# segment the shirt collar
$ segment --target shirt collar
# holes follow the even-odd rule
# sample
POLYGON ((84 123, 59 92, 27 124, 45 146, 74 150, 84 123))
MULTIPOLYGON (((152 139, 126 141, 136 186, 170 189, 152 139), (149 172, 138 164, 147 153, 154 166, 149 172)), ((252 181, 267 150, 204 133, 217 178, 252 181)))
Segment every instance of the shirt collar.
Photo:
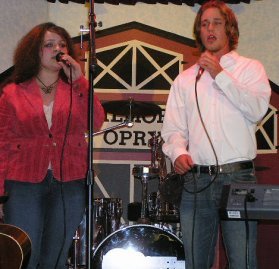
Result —
POLYGON ((237 59, 239 56, 239 54, 235 51, 233 50, 226 54, 221 57, 220 62, 220 63, 223 68, 227 68, 236 63, 237 59))

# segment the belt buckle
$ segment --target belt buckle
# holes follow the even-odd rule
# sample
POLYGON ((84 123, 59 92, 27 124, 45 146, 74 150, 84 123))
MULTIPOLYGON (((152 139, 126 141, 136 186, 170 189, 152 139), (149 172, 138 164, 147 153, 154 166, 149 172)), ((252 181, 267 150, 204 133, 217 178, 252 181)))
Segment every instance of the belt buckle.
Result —
POLYGON ((208 172, 211 177, 214 173, 215 174, 222 173, 223 169, 222 167, 218 165, 219 166, 210 166, 212 165, 208 166, 208 172))
POLYGON ((209 173, 210 177, 212 174, 211 165, 208 166, 209 173))

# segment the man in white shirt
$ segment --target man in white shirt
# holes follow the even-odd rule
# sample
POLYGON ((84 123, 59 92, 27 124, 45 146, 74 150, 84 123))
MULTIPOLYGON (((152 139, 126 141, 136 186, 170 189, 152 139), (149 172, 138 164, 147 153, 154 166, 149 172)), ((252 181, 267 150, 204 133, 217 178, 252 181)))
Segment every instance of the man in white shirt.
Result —
POLYGON ((223 185, 235 182, 247 183, 256 182, 253 160, 256 156, 257 146, 255 132, 257 123, 263 118, 268 108, 271 90, 264 68, 260 62, 240 56, 235 50, 238 43, 239 32, 237 20, 232 10, 222 2, 213 0, 202 5, 197 15, 194 25, 194 33, 201 55, 197 63, 180 74, 175 80, 171 88, 167 104, 162 131, 162 136, 164 140, 163 151, 172 160, 176 174, 184 175, 185 182, 180 209, 180 217, 186 260, 186 269, 207 269, 213 265, 219 224, 221 229, 230 269, 245 269, 248 262, 251 269, 257 268, 256 253, 257 221, 249 221, 249 245, 246 249, 246 230, 244 221, 220 221, 218 213, 221 194, 223 185), (248 248, 250 255, 245 255, 248 248))

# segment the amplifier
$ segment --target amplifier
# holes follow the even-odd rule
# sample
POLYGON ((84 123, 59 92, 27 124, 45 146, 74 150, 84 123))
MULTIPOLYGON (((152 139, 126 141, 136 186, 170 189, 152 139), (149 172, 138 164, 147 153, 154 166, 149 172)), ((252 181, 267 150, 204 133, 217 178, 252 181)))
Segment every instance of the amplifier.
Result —
POLYGON ((262 219, 267 220, 279 220, 279 185, 250 184, 240 184, 232 183, 234 184, 224 186, 222 191, 222 195, 220 205, 220 214, 222 219, 230 219, 234 220, 241 219, 246 219, 245 212, 245 202, 246 204, 247 219, 254 220, 258 220, 262 219))

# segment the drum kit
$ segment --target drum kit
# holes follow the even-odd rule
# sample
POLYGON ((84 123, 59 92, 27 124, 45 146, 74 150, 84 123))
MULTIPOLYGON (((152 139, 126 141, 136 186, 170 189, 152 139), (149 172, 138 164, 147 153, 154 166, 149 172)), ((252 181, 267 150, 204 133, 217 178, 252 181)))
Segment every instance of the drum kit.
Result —
MULTIPOLYGON (((100 198, 94 199, 93 208, 93 244, 92 248, 93 256, 93 268, 98 269, 165 269, 169 268, 176 269, 185 269, 185 258, 179 223, 179 209, 174 205, 160 198, 159 184, 163 184, 168 175, 168 168, 172 168, 170 162, 168 167, 167 160, 162 152, 162 147, 163 141, 154 131, 148 145, 151 149, 151 164, 145 166, 135 165, 132 171, 134 178, 140 180, 142 188, 141 197, 141 202, 130 203, 128 206, 128 220, 136 224, 131 225, 121 225, 121 221, 123 204, 121 198, 100 198), (158 180, 158 191, 154 192, 148 193, 148 185, 151 180, 158 180)), ((112 101, 102 104, 107 113, 128 117, 126 121, 130 123, 134 117, 145 116, 153 116, 161 113, 161 108, 155 104, 136 101, 130 99, 127 101, 112 101)), ((86 218, 85 215, 75 234, 69 257, 69 269, 79 269, 86 268, 86 218)))

